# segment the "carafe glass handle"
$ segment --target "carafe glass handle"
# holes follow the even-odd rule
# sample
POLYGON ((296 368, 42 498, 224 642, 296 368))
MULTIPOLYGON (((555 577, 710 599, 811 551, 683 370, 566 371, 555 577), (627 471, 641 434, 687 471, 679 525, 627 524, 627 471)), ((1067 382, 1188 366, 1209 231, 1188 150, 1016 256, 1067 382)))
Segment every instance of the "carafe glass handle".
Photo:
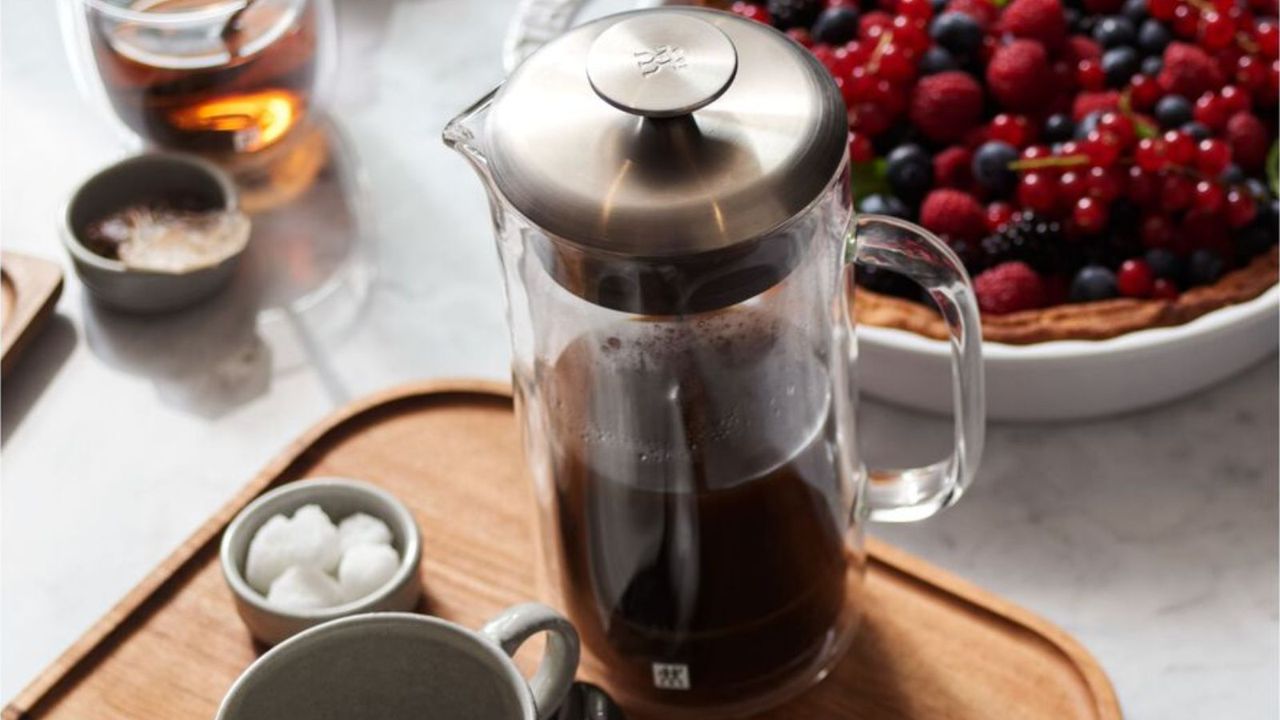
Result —
MULTIPOLYGON (((911 521, 923 519, 956 502, 971 483, 983 449, 985 429, 985 403, 981 329, 973 287, 959 259, 938 237, 909 222, 886 216, 857 214, 847 235, 846 273, 848 293, 853 293, 852 273, 854 262, 900 273, 920 284, 936 303, 949 330, 952 365, 955 424, 953 453, 946 459, 924 467, 895 470, 868 470, 865 496, 872 521, 911 521)), ((855 331, 851 303, 844 302, 849 332, 855 331)))

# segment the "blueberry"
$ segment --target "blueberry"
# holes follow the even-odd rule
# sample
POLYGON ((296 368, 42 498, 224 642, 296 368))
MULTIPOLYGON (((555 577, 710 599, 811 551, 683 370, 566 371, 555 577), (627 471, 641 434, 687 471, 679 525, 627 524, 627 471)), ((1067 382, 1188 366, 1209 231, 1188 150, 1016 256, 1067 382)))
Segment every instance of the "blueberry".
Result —
POLYGON ((1240 257, 1244 260, 1250 259, 1266 251, 1277 242, 1276 227, 1273 223, 1268 227, 1255 222, 1243 229, 1237 237, 1237 247, 1240 257))
POLYGON ((1160 99, 1155 106, 1155 116, 1162 128, 1167 129, 1177 128, 1193 120, 1192 105, 1186 98, 1179 95, 1171 94, 1160 99))
POLYGON ((1108 86, 1114 88, 1124 88, 1133 76, 1139 72, 1141 61, 1137 51, 1130 47, 1122 46, 1105 51, 1102 57, 1101 64, 1108 86))
POLYGON ((1075 125, 1070 116, 1061 112, 1048 117, 1044 123, 1043 136, 1044 140, 1051 143, 1064 142, 1072 138, 1075 130, 1075 125))
POLYGON ((1141 65, 1141 72, 1145 75, 1152 77, 1158 76, 1163 68, 1163 61, 1161 56, 1157 55, 1152 55, 1143 59, 1141 65))
POLYGON ((859 12, 855 6, 847 5, 841 5, 823 10, 812 28, 812 37, 818 42, 833 45, 843 45, 856 37, 859 25, 859 12))
POLYGON ((1175 253, 1163 248, 1154 248, 1147 251, 1144 257, 1155 277, 1167 280, 1177 285, 1182 285, 1185 268, 1183 262, 1175 253))
POLYGON ((944 12, 949 0, 930 0, 934 16, 940 15, 944 12))
POLYGON ((1148 5, 1147 0, 1126 0, 1121 11, 1124 17, 1136 26, 1142 23, 1148 16, 1148 5))
POLYGON ((1259 210, 1264 210, 1268 205, 1268 201, 1270 198, 1270 193, 1265 183, 1259 179, 1253 178, 1249 178, 1245 180, 1245 186, 1250 195, 1260 204, 1259 210))
POLYGON ((1085 302, 1109 299, 1117 295, 1116 278, 1113 272, 1104 266, 1096 265, 1087 265, 1078 272, 1071 283, 1069 293, 1070 299, 1074 302, 1085 302))
POLYGON ((1243 170, 1235 163, 1229 163, 1220 174, 1218 179, 1223 183, 1230 185, 1236 185, 1242 183, 1246 177, 1243 170))
POLYGON ((956 12, 944 12, 932 21, 929 29, 931 37, 940 45, 955 55, 968 56, 976 52, 981 46, 983 39, 983 31, 975 19, 964 13, 956 12))
POLYGON ((767 0, 766 7, 775 27, 784 30, 794 27, 810 28, 814 23, 824 6, 822 0, 767 0))
POLYGON ((873 266, 856 265, 855 278, 858 285, 882 294, 911 299, 917 298, 920 286, 907 278, 894 272, 873 266))
POLYGON ((1181 125, 1180 130, 1191 136, 1194 140, 1198 141, 1206 139, 1211 136, 1211 132, 1209 128, 1203 124, 1197 121, 1191 121, 1181 125))
POLYGON ((1109 49, 1132 46, 1136 40, 1136 32, 1134 23, 1124 16, 1111 16, 1102 18, 1095 26, 1092 33, 1094 40, 1105 49, 1109 49))
POLYGON ((892 195, 884 194, 871 194, 861 199, 857 206, 860 213, 886 215, 910 220, 910 211, 902 201, 892 195))
POLYGON ((930 75, 959 69, 960 65, 952 55, 943 48, 935 45, 930 47, 919 61, 918 70, 921 75, 930 75))
POLYGON ((1076 28, 1079 34, 1091 35, 1097 23, 1097 16, 1084 12, 1079 20, 1076 24, 1076 28))
POLYGON ((1085 116, 1075 127, 1074 138, 1078 140, 1082 140, 1086 138, 1089 133, 1096 129, 1102 115, 1103 111, 1093 111, 1085 116))
POLYGON ((1190 257, 1188 265, 1188 283, 1193 286, 1209 284, 1215 282, 1223 273, 1225 269, 1225 263, 1219 255, 1209 250, 1201 249, 1193 252, 1190 257))
POLYGON ((887 155, 886 178, 895 195, 908 202, 914 202, 924 196, 932 186, 933 180, 932 161, 930 155, 918 144, 903 144, 895 149, 887 155))
POLYGON ((1151 55, 1161 54, 1173 37, 1165 25, 1155 19, 1147 19, 1140 25, 1137 37, 1137 46, 1145 53, 1151 55))
POLYGON ((1017 172, 1009 168, 1009 164, 1017 160, 1020 153, 1011 145, 1001 141, 988 141, 979 147, 973 157, 971 167, 975 179, 985 188, 998 195, 1002 195, 1012 191, 1017 182, 1017 172))

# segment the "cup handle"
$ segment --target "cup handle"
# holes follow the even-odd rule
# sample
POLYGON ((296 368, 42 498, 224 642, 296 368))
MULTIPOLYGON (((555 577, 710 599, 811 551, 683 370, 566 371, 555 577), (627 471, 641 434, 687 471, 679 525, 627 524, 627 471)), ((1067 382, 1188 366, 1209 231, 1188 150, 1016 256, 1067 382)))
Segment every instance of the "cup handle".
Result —
POLYGON ((556 711, 571 687, 579 661, 580 647, 578 634, 570 622, 547 606, 537 603, 525 603, 508 608, 491 620, 481 629, 481 633, 501 648, 507 655, 512 656, 527 639, 539 632, 547 632, 547 642, 542 659, 534 675, 528 682, 534 698, 536 717, 540 720, 546 720, 556 711))
POLYGON ((981 327, 972 284, 959 258, 941 239, 917 225, 889 216, 856 214, 847 234, 846 286, 849 296, 843 306, 851 343, 856 343, 851 305, 854 297, 853 266, 855 262, 900 273, 922 285, 938 306, 949 330, 952 367, 955 426, 954 451, 950 457, 928 466, 909 469, 867 471, 866 498, 872 520, 900 522, 924 519, 955 503, 971 483, 983 450, 985 430, 985 398, 981 327))

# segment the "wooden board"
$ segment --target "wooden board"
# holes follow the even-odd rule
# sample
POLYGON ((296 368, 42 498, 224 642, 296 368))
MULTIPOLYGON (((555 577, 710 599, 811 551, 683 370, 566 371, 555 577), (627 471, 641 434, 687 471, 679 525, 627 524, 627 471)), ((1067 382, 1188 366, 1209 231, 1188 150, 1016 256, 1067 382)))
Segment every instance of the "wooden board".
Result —
POLYGON ((0 254, 0 340, 0 373, 8 373, 39 327, 51 312, 61 292, 63 280, 61 268, 53 262, 22 254, 5 251, 0 254))
MULTIPOLYGON (((428 611, 475 628, 500 609, 538 594, 532 498, 519 459, 517 431, 505 387, 480 381, 447 381, 400 388, 354 404, 321 423, 284 452, 5 709, 3 718, 210 718, 233 680, 259 654, 238 619, 217 563, 217 545, 221 531, 242 507, 271 486, 309 476, 338 475, 366 479, 386 488, 411 506, 423 531, 423 573, 428 611)), ((1110 682, 1088 652, 1063 632, 1030 613, 882 543, 870 539, 864 622, 849 654, 823 683, 765 718, 1116 720, 1121 716, 1110 682)), ((591 666, 581 676, 592 679, 591 666)))

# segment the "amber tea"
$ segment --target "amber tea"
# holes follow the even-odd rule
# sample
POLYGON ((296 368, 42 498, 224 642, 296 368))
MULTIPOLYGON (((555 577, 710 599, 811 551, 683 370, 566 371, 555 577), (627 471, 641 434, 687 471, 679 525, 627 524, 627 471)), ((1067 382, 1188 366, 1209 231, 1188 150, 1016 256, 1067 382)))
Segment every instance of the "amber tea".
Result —
POLYGON ((271 145, 287 134, 305 114, 311 100, 316 70, 317 29, 315 3, 308 0, 133 0, 123 0, 121 13, 90 12, 89 37, 105 91, 117 115, 140 136, 161 146, 209 154, 254 152, 271 145))

